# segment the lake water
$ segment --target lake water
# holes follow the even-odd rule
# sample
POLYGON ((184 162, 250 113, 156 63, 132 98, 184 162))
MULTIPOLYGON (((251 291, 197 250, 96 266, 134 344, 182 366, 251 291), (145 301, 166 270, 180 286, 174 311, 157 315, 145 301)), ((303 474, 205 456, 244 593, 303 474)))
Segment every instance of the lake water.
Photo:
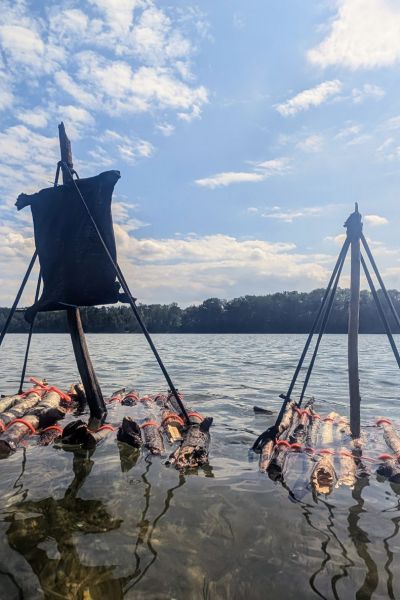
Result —
MULTIPOLYGON (((295 503, 285 487, 258 472, 258 460, 248 452, 257 435, 273 422, 273 417, 254 416, 253 405, 279 410, 279 393, 286 391, 306 337, 301 335, 153 335, 174 382, 192 408, 214 418, 209 469, 188 475, 164 465, 165 457, 122 455, 112 435, 89 456, 36 445, 34 440, 0 463, 0 599, 67 599, 96 600, 128 598, 160 600, 169 599, 339 599, 400 598, 400 487, 377 479, 374 469, 352 489, 341 487, 328 496, 313 497, 311 492, 295 503)), ((126 385, 147 394, 167 389, 157 365, 141 335, 121 335, 87 335, 91 354, 105 396, 126 385)), ((372 425, 377 416, 386 415, 400 425, 400 374, 385 336, 364 336, 360 340, 360 368, 363 424, 372 425)), ((346 336, 325 335, 308 391, 316 396, 318 412, 347 414, 346 336)), ((28 372, 64 388, 78 379, 68 335, 36 335, 33 340, 28 372)), ((21 335, 9 335, 0 351, 1 393, 16 391, 26 337, 21 335)), ((117 406, 109 412, 109 421, 116 422, 135 408, 117 406)))

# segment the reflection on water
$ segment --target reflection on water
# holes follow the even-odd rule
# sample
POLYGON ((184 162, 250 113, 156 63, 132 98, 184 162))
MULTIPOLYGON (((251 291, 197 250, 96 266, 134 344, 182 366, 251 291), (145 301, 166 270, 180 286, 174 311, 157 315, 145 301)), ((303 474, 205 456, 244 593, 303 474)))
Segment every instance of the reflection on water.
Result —
MULTIPOLYGON (((304 340, 303 336, 156 336, 161 354, 169 361, 171 373, 192 407, 214 418, 210 456, 212 467, 206 471, 181 473, 164 465, 162 459, 138 453, 109 437, 92 454, 37 447, 34 440, 0 465, 0 598, 85 600, 134 598, 169 599, 241 599, 290 598, 359 599, 400 598, 400 487, 378 477, 368 463, 369 475, 358 479, 354 489, 339 487, 328 496, 313 496, 309 483, 310 464, 297 462, 297 469, 287 469, 282 480, 276 482, 257 472, 257 464, 247 452, 257 434, 271 424, 274 417, 253 414, 253 404, 277 411, 280 403, 278 393, 285 390, 304 340)), ((145 393, 164 389, 162 379, 140 336, 89 336, 91 353, 106 394, 129 383, 145 393)), ((377 416, 387 415, 400 425, 400 405, 397 392, 399 373, 382 336, 361 336, 362 415, 365 424, 371 425, 377 416)), ((346 415, 347 382, 345 358, 346 338, 329 335, 311 383, 321 413, 332 407, 346 415)), ((67 387, 76 377, 68 336, 51 336, 51 356, 47 354, 48 337, 38 335, 33 343, 31 364, 38 375, 46 375, 50 381, 67 387)), ((2 392, 11 390, 19 376, 15 369, 24 342, 23 336, 9 336, 2 361, 2 392)), ((109 421, 118 422, 130 407, 114 407, 109 421)), ((299 461, 299 456, 291 456, 290 461, 299 461)), ((380 431, 371 430, 376 439, 380 431)))

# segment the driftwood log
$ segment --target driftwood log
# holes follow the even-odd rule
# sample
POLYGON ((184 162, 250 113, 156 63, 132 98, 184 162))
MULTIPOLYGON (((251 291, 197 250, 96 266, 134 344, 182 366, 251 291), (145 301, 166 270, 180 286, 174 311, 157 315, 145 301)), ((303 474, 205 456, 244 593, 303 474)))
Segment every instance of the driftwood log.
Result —
POLYGON ((178 454, 173 456, 176 458, 175 466, 179 469, 188 468, 195 468, 208 465, 210 435, 209 430, 212 424, 213 420, 211 417, 205 417, 201 423, 192 425, 186 432, 182 443, 178 450, 178 454))
POLYGON ((260 472, 265 473, 267 470, 274 454, 275 444, 275 440, 269 440, 263 447, 261 451, 259 462, 259 468, 260 472))
POLYGON ((175 413, 168 410, 169 409, 164 409, 161 414, 162 418, 161 425, 163 430, 167 436, 171 444, 178 441, 182 441, 182 430, 184 427, 184 421, 180 416, 175 413))
POLYGON ((115 430, 113 426, 109 425, 103 425, 95 430, 90 429, 86 423, 81 420, 77 420, 69 423, 63 430, 61 437, 58 441, 63 446, 79 446, 85 449, 92 449, 109 434, 115 430))
POLYGON ((137 449, 141 448, 143 442, 142 437, 140 426, 130 417, 124 417, 124 418, 118 430, 117 435, 117 439, 119 442, 127 444, 132 447, 137 449))
POLYGON ((383 426, 383 436, 385 441, 388 446, 396 455, 400 456, 400 438, 392 424, 388 419, 381 418, 377 421, 377 425, 383 426))
POLYGON ((335 411, 328 413, 328 416, 323 419, 321 430, 321 440, 322 444, 327 445, 331 445, 333 442, 333 424, 335 420, 339 415, 335 411))
POLYGON ((344 485, 352 488, 355 485, 357 477, 357 466, 355 460, 355 456, 348 450, 344 446, 338 451, 340 465, 339 470, 338 481, 338 485, 344 485))
POLYGON ((400 464, 398 460, 389 454, 385 454, 380 456, 382 463, 378 466, 377 470, 377 474, 388 479, 393 483, 400 483, 400 464))
POLYGON ((142 424, 141 427, 142 436, 144 441, 144 446, 149 450, 151 454, 156 455, 160 455, 164 453, 164 445, 163 438, 160 431, 160 425, 154 420, 150 418, 146 418, 142 424))
POLYGON ((320 429, 321 419, 316 417, 312 410, 311 412, 313 415, 312 419, 307 431, 306 438, 305 442, 307 449, 314 449, 317 447, 319 434, 320 429))
POLYGON ((0 400, 0 413, 4 412, 13 406, 20 400, 25 397, 21 394, 17 394, 15 395, 11 395, 2 397, 0 400))
POLYGON ((60 406, 61 395, 54 391, 48 391, 36 405, 23 415, 23 421, 12 422, 0 436, 0 454, 7 455, 16 450, 17 446, 23 438, 32 433, 36 433, 37 430, 51 425, 64 416, 67 410, 60 406))
POLYGON ((0 426, 3 425, 3 429, 13 420, 17 418, 21 418, 37 405, 40 401, 43 393, 42 389, 38 388, 37 390, 32 390, 26 395, 25 395, 14 404, 8 409, 0 414, 0 426))
POLYGON ((282 433, 290 428, 292 424, 293 420, 295 414, 294 409, 296 405, 295 401, 290 401, 286 407, 286 408, 281 421, 278 427, 278 436, 281 436, 282 433))
POLYGON ((331 493, 337 480, 337 476, 334 467, 332 457, 329 455, 322 455, 319 459, 312 471, 311 476, 311 483, 315 492, 317 493, 326 495, 331 493))

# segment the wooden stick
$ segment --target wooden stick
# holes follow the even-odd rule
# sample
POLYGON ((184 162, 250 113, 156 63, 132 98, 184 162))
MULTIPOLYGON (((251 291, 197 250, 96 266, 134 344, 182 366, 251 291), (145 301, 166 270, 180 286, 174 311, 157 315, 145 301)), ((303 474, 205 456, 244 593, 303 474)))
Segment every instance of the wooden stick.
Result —
MULTIPOLYGON (((84 334, 80 316, 80 312, 78 308, 69 308, 67 312, 68 321, 71 339, 78 368, 81 377, 90 411, 91 417, 99 420, 103 419, 107 412, 100 386, 97 379, 90 357, 84 334)), ((71 180, 70 172, 73 172, 73 165, 71 144, 69 139, 66 134, 65 128, 63 122, 58 126, 59 130, 59 139, 60 145, 61 161, 67 165, 68 169, 62 167, 62 175, 64 184, 71 180)))

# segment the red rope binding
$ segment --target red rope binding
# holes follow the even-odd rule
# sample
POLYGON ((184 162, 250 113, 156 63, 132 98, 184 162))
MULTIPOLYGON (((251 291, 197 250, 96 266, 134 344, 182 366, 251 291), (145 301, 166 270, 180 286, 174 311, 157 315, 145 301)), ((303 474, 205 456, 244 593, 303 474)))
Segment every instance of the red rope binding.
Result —
POLYGON ((52 425, 45 428, 40 431, 40 434, 44 433, 48 431, 53 431, 51 430, 57 431, 62 434, 63 432, 63 428, 58 425, 52 425))
POLYGON ((195 417, 199 418, 202 422, 204 419, 204 417, 198 413, 196 412, 188 412, 188 416, 189 418, 191 417, 195 417))
POLYGON ((22 418, 17 418, 10 421, 11 422, 7 425, 6 429, 8 429, 13 425, 19 423, 20 423, 26 426, 30 430, 32 434, 36 434, 37 432, 33 425, 24 419, 22 418))
POLYGON ((184 426, 184 422, 182 418, 178 415, 174 413, 168 413, 164 418, 161 423, 162 426, 166 424, 168 424, 169 421, 173 420, 183 427, 184 426))
POLYGON ((106 424, 98 428, 95 432, 95 433, 99 432, 103 430, 109 430, 113 432, 115 431, 115 429, 112 425, 106 424))
POLYGON ((392 423, 389 419, 383 418, 376 420, 376 425, 379 426, 382 424, 385 424, 392 425, 392 423))
POLYGON ((159 424, 156 422, 152 420, 146 422, 139 426, 142 428, 144 428, 150 426, 154 426, 159 427, 159 424))

